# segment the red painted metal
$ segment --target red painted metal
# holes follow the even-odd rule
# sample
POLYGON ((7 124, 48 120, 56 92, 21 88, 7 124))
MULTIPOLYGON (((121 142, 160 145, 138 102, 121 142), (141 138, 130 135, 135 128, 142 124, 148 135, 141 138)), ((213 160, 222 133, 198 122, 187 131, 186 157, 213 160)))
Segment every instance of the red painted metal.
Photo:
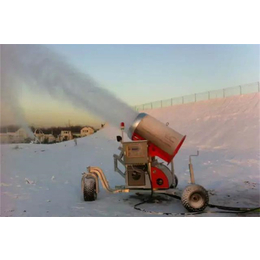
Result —
POLYGON ((151 177, 152 185, 154 189, 168 189, 169 187, 169 182, 167 177, 162 170, 159 169, 155 167, 152 167, 151 170, 151 177), (162 184, 160 186, 157 182, 158 179, 160 179, 162 180, 162 184))
MULTIPOLYGON (((170 163, 174 157, 178 152, 186 137, 185 135, 175 150, 173 154, 169 154, 164 151, 152 143, 150 142, 148 142, 148 150, 149 156, 153 157, 157 156, 167 162, 170 163)), ((145 140, 141 136, 135 133, 134 133, 132 137, 132 140, 134 141, 141 140, 145 140)))

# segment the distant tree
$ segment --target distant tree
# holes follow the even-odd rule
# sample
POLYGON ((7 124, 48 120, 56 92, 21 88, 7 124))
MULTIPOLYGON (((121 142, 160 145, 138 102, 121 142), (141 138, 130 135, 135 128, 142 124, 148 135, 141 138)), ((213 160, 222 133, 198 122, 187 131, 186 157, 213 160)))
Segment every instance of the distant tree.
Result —
POLYGON ((33 139, 32 140, 29 136, 28 138, 25 138, 24 142, 26 143, 30 143, 33 139))
POLYGON ((45 137, 42 143, 43 144, 48 144, 48 139, 49 138, 45 137))
POLYGON ((3 133, 6 133, 7 131, 10 132, 15 132, 21 127, 17 125, 9 125, 7 126, 1 126, 0 130, 2 134, 3 133))
POLYGON ((30 128, 33 133, 35 132, 36 128, 32 126, 30 128))

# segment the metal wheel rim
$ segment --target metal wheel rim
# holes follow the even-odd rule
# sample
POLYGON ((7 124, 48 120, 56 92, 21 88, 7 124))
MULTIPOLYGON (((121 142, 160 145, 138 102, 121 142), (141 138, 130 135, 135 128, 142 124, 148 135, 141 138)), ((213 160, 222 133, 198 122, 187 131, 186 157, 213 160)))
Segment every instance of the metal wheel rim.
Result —
POLYGON ((190 199, 190 204, 192 207, 197 209, 203 207, 204 205, 204 200, 203 196, 199 193, 196 192, 196 193, 191 194, 190 199))

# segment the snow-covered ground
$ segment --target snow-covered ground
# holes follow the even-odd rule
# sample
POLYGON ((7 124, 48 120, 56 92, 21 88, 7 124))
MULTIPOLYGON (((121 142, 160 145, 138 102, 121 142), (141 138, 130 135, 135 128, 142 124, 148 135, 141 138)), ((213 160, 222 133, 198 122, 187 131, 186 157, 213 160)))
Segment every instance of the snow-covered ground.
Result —
MULTIPOLYGON (((19 144, 17 149, 16 144, 1 145, 1 216, 158 216, 135 210, 133 206, 143 199, 133 194, 108 194, 102 187, 97 200, 93 202, 84 202, 81 195, 81 173, 85 171, 87 166, 98 166, 103 169, 111 186, 124 185, 124 179, 118 174, 113 171, 113 154, 118 152, 118 144, 115 137, 120 134, 120 130, 110 126, 106 127, 95 134, 78 140, 78 145, 74 146, 74 140, 51 145, 19 144)), ((186 134, 187 138, 174 161, 176 173, 179 179, 179 190, 183 189, 189 181, 188 160, 190 154, 195 154, 199 149, 200 157, 193 157, 193 163, 196 183, 200 184, 209 190, 211 204, 247 207, 257 207, 260 203, 260 148, 259 144, 260 116, 260 93, 204 101, 145 111, 165 123, 169 121, 169 126, 182 134, 186 134)), ((185 211, 180 202, 174 199, 170 199, 151 204, 145 204, 141 207, 153 211, 179 213, 185 211)), ((230 214, 214 214, 206 213, 197 216, 235 216, 230 214)), ((258 212, 246 216, 259 216, 258 212)))

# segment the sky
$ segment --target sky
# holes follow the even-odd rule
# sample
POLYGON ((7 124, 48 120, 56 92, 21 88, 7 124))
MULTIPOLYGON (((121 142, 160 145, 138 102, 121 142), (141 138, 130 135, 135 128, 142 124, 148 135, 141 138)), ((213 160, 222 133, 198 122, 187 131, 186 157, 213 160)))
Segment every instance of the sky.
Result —
MULTIPOLYGON (((131 106, 147 103, 154 101, 172 98, 190 94, 236 86, 259 81, 259 45, 140 45, 48 45, 48 47, 65 58, 67 62, 73 65, 79 70, 87 74, 92 78, 102 87, 106 89, 131 106)), ((28 122, 32 124, 49 126, 55 124, 66 125, 70 120, 70 124, 84 124, 97 126, 104 122, 89 113, 73 108, 69 103, 56 101, 47 95, 35 93, 23 86, 20 100, 28 122)), ((7 117, 3 122, 11 122, 11 115, 7 117)))

